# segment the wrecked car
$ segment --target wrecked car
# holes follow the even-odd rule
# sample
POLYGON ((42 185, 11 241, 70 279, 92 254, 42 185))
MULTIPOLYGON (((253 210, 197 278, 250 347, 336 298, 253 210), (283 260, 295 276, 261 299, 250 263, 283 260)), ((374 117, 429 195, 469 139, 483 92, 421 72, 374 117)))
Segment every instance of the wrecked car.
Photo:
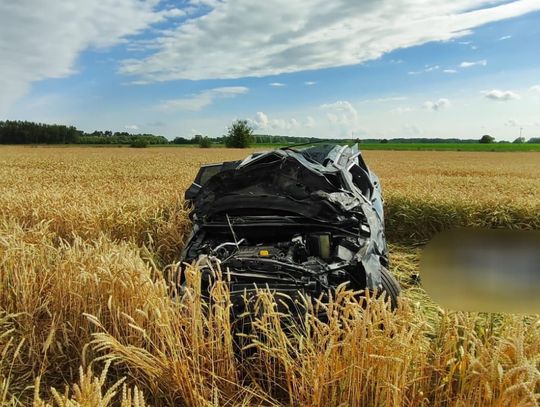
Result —
POLYGON ((357 146, 328 144, 301 148, 287 147, 265 152, 253 153, 243 160, 202 166, 193 183, 185 193, 185 198, 192 203, 193 229, 181 256, 181 265, 198 261, 204 288, 212 282, 212 265, 200 259, 212 259, 218 263, 230 286, 231 297, 238 305, 241 297, 259 287, 292 296, 299 293, 318 298, 346 281, 352 289, 384 293, 395 308, 400 290, 399 284, 388 271, 388 252, 384 231, 383 203, 379 178, 367 167, 357 146))

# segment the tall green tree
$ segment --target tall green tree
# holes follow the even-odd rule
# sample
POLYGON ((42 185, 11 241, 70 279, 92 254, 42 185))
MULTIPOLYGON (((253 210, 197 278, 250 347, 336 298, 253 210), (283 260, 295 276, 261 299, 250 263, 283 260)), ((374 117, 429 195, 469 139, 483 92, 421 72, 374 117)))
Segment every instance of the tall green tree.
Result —
POLYGON ((486 144, 493 143, 495 140, 495 138, 489 135, 483 135, 479 141, 479 143, 486 144))
POLYGON ((207 136, 202 136, 199 141, 199 147, 202 148, 210 148, 212 143, 211 139, 207 136))
POLYGON ((226 147, 231 148, 246 148, 250 146, 253 141, 253 128, 248 124, 247 120, 236 120, 228 129, 227 135, 225 139, 225 143, 226 147))

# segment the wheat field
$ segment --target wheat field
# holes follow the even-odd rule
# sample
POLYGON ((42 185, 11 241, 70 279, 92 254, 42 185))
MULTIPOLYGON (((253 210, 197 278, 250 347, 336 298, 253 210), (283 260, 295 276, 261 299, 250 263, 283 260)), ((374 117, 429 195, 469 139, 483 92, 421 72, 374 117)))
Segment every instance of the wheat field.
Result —
POLYGON ((540 402, 540 318, 536 316, 465 313, 442 309, 431 302, 415 278, 422 244, 439 231, 455 225, 540 229, 540 153, 411 152, 369 151, 364 154, 366 162, 380 177, 383 187, 392 268, 404 291, 398 311, 390 312, 382 299, 368 299, 364 305, 350 292, 342 288, 328 304, 314 304, 306 300, 306 308, 317 307, 306 314, 297 328, 283 328, 286 317, 277 311, 271 293, 260 292, 252 333, 242 339, 245 349, 238 353, 231 330, 230 305, 226 284, 218 281, 213 288, 211 305, 201 299, 196 265, 190 268, 187 293, 181 302, 170 295, 170 287, 163 275, 173 268, 191 226, 183 196, 201 164, 243 158, 247 150, 171 148, 45 148, 1 147, 0 152, 0 398, 2 405, 71 406, 284 406, 537 406, 540 402), (322 311, 328 316, 324 324, 314 316, 322 311))

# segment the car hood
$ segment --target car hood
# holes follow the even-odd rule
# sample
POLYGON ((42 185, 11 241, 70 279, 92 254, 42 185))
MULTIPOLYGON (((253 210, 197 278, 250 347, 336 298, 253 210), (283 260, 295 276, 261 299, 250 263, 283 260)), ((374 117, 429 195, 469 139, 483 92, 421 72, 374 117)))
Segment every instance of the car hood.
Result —
POLYGON ((301 153, 291 150, 278 150, 251 157, 233 168, 223 170, 210 178, 199 190, 193 201, 197 220, 208 221, 220 214, 227 213, 252 215, 259 214, 291 214, 303 216, 316 221, 332 223, 360 223, 365 217, 361 206, 368 200, 360 194, 344 189, 343 175, 339 168, 324 166, 307 158, 301 153))

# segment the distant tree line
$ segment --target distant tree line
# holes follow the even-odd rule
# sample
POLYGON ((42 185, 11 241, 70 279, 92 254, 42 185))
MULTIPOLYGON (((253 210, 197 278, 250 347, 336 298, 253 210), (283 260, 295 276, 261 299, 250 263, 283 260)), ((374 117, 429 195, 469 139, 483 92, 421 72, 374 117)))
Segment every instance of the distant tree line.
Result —
POLYGON ((79 144, 132 144, 136 140, 141 140, 149 144, 168 144, 169 140, 163 136, 158 136, 151 134, 144 133, 142 134, 132 134, 125 132, 98 131, 97 131, 80 136, 79 140, 79 144))
POLYGON ((131 145, 136 141, 140 144, 168 144, 169 142, 165 137, 148 134, 132 134, 125 132, 99 131, 95 131, 91 133, 86 133, 72 126, 37 123, 25 121, 0 121, 0 144, 124 144, 131 145))
POLYGON ((442 139, 440 138, 393 138, 389 139, 362 139, 361 142, 364 143, 372 143, 383 142, 383 140, 387 140, 388 143, 406 144, 427 143, 431 144, 452 143, 474 144, 480 141, 477 139, 469 139, 447 138, 442 139))
MULTIPOLYGON (((335 139, 336 138, 327 139, 312 137, 283 136, 278 135, 252 134, 250 144, 290 145, 297 144, 307 144, 325 141, 340 143, 357 143, 372 144, 381 143, 385 144, 389 143, 394 144, 460 144, 513 143, 528 143, 535 144, 540 143, 540 138, 531 138, 527 140, 521 137, 513 141, 508 141, 502 140, 497 142, 493 136, 485 135, 478 139, 440 138, 392 138, 388 139, 384 138, 380 139, 375 138, 353 139, 349 138, 335 139)), ((181 137, 175 138, 171 143, 175 144, 194 145, 199 145, 202 147, 207 147, 212 144, 225 144, 227 147, 227 140, 231 139, 229 134, 217 137, 212 137, 197 135, 189 139, 181 137)))
POLYGON ((205 144, 205 148, 208 143, 213 144, 211 143, 224 144, 223 137, 211 138, 207 136, 203 136, 198 134, 189 139, 182 137, 177 137, 170 141, 171 144, 186 145, 193 145, 197 144, 198 145, 205 144))
POLYGON ((30 144, 34 143, 38 144, 65 144, 78 143, 82 132, 78 130, 73 126, 57 125, 53 125, 23 121, 0 121, 0 144, 30 144))
MULTIPOLYGON (((497 141, 491 136, 485 135, 478 139, 441 138, 392 138, 388 139, 384 138, 381 139, 375 138, 351 139, 352 138, 341 139, 327 139, 328 141, 340 143, 350 143, 352 142, 370 144, 382 143, 403 144, 417 144, 421 143, 432 144, 464 144, 493 143, 497 141)), ((253 134, 254 144, 295 144, 306 143, 306 144, 318 142, 325 139, 313 137, 302 137, 271 135, 263 135, 253 134)), ((513 141, 513 143, 540 143, 540 138, 530 138, 527 142, 523 136, 513 141)), ((499 143, 511 143, 508 141, 499 141, 499 143)))
MULTIPOLYGON (((204 149, 216 144, 224 145, 228 147, 239 148, 247 147, 253 144, 270 144, 281 145, 308 144, 326 140, 315 137, 302 137, 260 134, 253 134, 253 129, 246 120, 236 120, 227 130, 227 134, 216 137, 196 135, 191 138, 177 137, 171 141, 164 137, 151 134, 131 134, 127 132, 97 131, 89 133, 79 130, 73 126, 37 123, 25 121, 0 121, 0 144, 122 144, 137 147, 155 144, 161 144, 198 145, 204 149)), ((354 142, 370 144, 377 143, 435 143, 469 144, 476 143, 494 143, 498 142, 491 136, 485 135, 479 139, 437 138, 402 138, 380 139, 371 138, 367 139, 326 139, 330 142, 341 143, 349 143, 354 142)), ((535 144, 540 143, 540 137, 534 137, 527 140, 523 137, 519 137, 512 143, 528 143, 535 144)), ((508 141, 500 141, 497 143, 511 143, 508 141)))

